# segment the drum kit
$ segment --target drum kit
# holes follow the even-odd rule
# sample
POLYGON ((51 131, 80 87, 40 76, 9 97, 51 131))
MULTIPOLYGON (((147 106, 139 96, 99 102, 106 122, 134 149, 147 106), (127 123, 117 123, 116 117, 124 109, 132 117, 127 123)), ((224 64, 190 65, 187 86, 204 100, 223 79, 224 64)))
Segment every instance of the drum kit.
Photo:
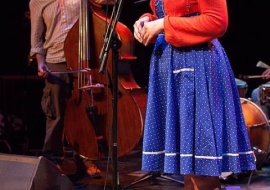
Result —
MULTIPOLYGON (((250 99, 246 99, 246 95, 248 87, 247 83, 244 81, 236 78, 235 80, 238 90, 239 96, 241 101, 242 109, 245 120, 248 130, 250 142, 256 159, 256 163, 257 169, 261 168, 263 164, 269 161, 270 149, 270 132, 269 115, 266 115, 260 106, 270 107, 270 84, 264 84, 259 86, 260 94, 260 105, 255 104, 257 103, 251 101, 250 99)), ((269 68, 269 66, 260 61, 257 63, 257 67, 269 68)), ((258 78, 263 76, 250 76, 247 78, 258 78)))
MULTIPOLYGON (((254 156, 256 160, 256 168, 261 169, 263 165, 270 162, 270 125, 269 114, 265 114, 261 106, 270 107, 270 84, 264 84, 259 86, 260 100, 260 105, 246 98, 247 94, 248 87, 247 83, 243 80, 236 78, 235 79, 241 103, 243 113, 248 132, 249 137, 251 146, 254 153, 254 156)), ((220 177, 221 180, 237 179, 240 177, 237 175, 244 175, 249 174, 249 180, 248 185, 254 172, 247 172, 243 171, 243 173, 239 174, 234 174, 231 172, 223 172, 220 177)), ((265 76, 259 75, 254 75, 250 76, 238 76, 243 79, 258 78, 262 78, 265 76)), ((260 67, 268 69, 270 66, 260 61, 257 63, 257 67, 260 67)))
MULTIPOLYGON (((270 156, 270 123, 268 117, 258 104, 246 98, 248 87, 247 83, 241 79, 235 78, 235 80, 237 87, 241 103, 243 113, 245 121, 248 131, 250 142, 256 161, 256 168, 261 169, 264 163, 269 162, 270 156)), ((259 86, 260 92, 261 105, 270 106, 270 83, 269 86, 263 85, 259 86)), ((220 176, 220 180, 238 179, 240 175, 244 174, 245 177, 245 171, 241 174, 234 174, 231 172, 223 172, 220 176)), ((251 171, 249 181, 252 176, 252 172, 251 171)))

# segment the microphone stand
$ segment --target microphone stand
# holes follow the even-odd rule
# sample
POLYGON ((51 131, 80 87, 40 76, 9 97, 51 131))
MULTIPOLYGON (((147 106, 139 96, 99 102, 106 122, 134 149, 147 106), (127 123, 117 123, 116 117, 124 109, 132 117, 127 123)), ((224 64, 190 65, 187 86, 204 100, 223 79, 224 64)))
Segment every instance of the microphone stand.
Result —
POLYGON ((117 37, 115 33, 115 28, 119 18, 123 3, 122 2, 124 1, 120 0, 116 0, 116 1, 113 8, 112 14, 110 20, 109 26, 108 26, 105 34, 104 41, 99 58, 101 62, 99 73, 104 74, 105 72, 105 66, 107 62, 108 54, 110 47, 112 50, 112 81, 113 91, 112 89, 113 97, 113 108, 112 135, 113 136, 112 141, 113 139, 112 146, 112 161, 113 169, 112 178, 113 190, 118 190, 119 186, 118 171, 118 157, 117 130, 118 130, 117 126, 118 98, 118 66, 119 54, 118 49, 122 46, 121 42, 117 37))

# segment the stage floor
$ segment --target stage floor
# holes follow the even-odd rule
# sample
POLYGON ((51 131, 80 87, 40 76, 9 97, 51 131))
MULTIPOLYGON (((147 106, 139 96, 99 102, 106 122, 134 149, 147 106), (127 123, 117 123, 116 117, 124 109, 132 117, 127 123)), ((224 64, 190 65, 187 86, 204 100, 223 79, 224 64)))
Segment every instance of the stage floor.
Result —
MULTIPOLYGON (((96 165, 102 170, 102 179, 94 179, 84 176, 78 176, 74 173, 75 169, 75 165, 71 158, 67 158, 63 165, 64 172, 72 182, 74 185, 76 190, 100 190, 104 189, 108 190, 123 189, 129 189, 133 190, 137 189, 148 190, 184 190, 184 185, 182 176, 174 175, 170 176, 166 175, 161 175, 157 173, 147 173, 140 170, 141 164, 141 149, 139 145, 135 149, 126 155, 119 157, 116 164, 117 170, 110 160, 104 158, 100 160, 96 161, 96 165), (119 182, 115 181, 118 179, 119 182)), ((236 175, 237 174, 224 173, 221 177, 222 188, 225 190, 270 190, 270 167, 269 158, 267 158, 260 169, 258 169, 252 173, 244 173, 236 175)))

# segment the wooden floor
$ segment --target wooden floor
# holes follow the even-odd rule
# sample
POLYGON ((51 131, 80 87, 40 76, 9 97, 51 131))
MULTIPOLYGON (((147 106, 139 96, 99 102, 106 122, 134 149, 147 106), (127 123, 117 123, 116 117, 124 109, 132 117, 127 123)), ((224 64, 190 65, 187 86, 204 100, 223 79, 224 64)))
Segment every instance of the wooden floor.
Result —
MULTIPOLYGON (((133 190, 137 189, 148 190, 184 190, 184 185, 182 180, 182 176, 172 175, 173 176, 166 175, 162 175, 158 173, 147 173, 140 170, 141 164, 141 148, 139 146, 128 154, 118 158, 116 163, 112 164, 111 160, 105 159, 96 161, 96 165, 102 170, 102 179, 92 179, 86 176, 79 176, 74 173, 74 169, 75 167, 72 159, 67 158, 63 165, 63 169, 68 178, 71 180, 74 185, 76 190, 105 190, 128 189, 133 190)), ((267 153, 267 157, 261 166, 263 166, 252 173, 247 173, 235 174, 225 173, 220 177, 223 190, 270 190, 270 171, 269 156, 267 153)))

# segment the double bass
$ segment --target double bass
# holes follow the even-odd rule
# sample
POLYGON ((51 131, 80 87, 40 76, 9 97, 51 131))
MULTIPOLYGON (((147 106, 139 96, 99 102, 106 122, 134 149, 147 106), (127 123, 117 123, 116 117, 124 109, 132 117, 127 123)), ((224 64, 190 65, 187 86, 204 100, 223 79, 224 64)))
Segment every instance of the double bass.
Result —
MULTIPOLYGON (((87 0, 82 0, 80 18, 69 32, 65 41, 64 49, 68 67, 74 70, 83 70, 87 72, 73 73, 73 89, 72 96, 67 101, 67 106, 65 120, 65 135, 69 144, 80 154, 90 159, 99 159, 110 154, 112 145, 112 124, 113 120, 112 97, 112 88, 114 84, 112 82, 112 54, 111 49, 108 55, 106 70, 104 74, 99 74, 100 65, 99 54, 102 48, 104 40, 103 33, 109 21, 101 7, 87 0)), ((146 92, 136 83, 130 70, 130 64, 136 60, 134 53, 134 39, 132 34, 128 28, 123 24, 118 22, 115 28, 115 33, 117 37, 121 42, 121 46, 119 50, 118 68, 119 72, 117 83, 118 88, 117 95, 118 99, 117 120, 117 142, 118 146, 117 155, 122 156, 133 150, 140 140, 142 135, 146 103, 146 92)))

